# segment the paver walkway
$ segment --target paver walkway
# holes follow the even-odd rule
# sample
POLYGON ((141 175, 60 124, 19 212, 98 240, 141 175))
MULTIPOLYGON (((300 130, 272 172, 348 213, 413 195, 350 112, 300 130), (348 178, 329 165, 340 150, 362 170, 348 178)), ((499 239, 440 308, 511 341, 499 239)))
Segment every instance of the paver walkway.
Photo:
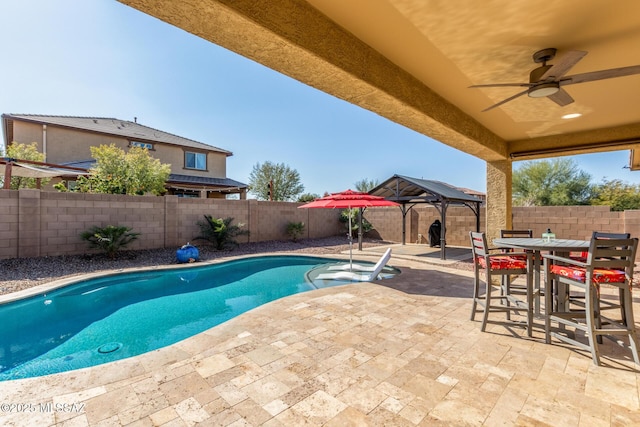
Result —
MULTIPOLYGON (((144 355, 96 367, 44 377, 0 383, 2 404, 23 404, 22 408, 36 408, 28 414, 5 410, 0 415, 0 424, 24 426, 111 426, 116 425, 157 426, 345 426, 518 425, 607 426, 640 425, 640 375, 623 349, 606 339, 603 350, 605 367, 594 367, 589 356, 572 348, 544 344, 541 319, 531 340, 521 326, 494 322, 485 334, 479 331, 479 322, 470 322, 471 273, 397 258, 390 263, 403 269, 398 277, 376 283, 362 283, 318 290, 274 301, 182 342, 144 355)), ((640 310, 636 297, 636 320, 640 310)))

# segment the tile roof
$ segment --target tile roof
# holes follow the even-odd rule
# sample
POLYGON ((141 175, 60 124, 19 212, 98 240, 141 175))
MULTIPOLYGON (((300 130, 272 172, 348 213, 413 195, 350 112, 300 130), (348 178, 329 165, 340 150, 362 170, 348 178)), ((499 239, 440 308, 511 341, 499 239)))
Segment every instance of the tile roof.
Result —
POLYGON ((246 188, 247 184, 242 183, 229 178, 219 178, 205 177, 195 176, 176 174, 170 174, 168 181, 170 183, 181 183, 198 184, 215 185, 229 187, 233 187, 246 188))
MULTIPOLYGON (((213 186, 227 187, 248 188, 247 184, 228 178, 222 178, 206 177, 177 174, 171 174, 166 182, 174 184, 197 184, 213 186)), ((61 165, 89 169, 95 165, 95 159, 89 159, 85 160, 64 163, 61 165)))
POLYGON ((196 141, 142 125, 138 123, 114 118, 58 116, 27 114, 2 114, 3 120, 19 120, 82 130, 124 137, 131 139, 149 142, 154 142, 163 143, 223 153, 229 156, 233 155, 231 151, 226 150, 196 141))
POLYGON ((482 202, 482 199, 476 197, 472 194, 468 194, 456 187, 441 181, 419 179, 396 174, 373 189, 369 193, 387 198, 390 200, 404 199, 406 201, 423 199, 430 202, 445 199, 451 202, 457 203, 476 202, 482 202))

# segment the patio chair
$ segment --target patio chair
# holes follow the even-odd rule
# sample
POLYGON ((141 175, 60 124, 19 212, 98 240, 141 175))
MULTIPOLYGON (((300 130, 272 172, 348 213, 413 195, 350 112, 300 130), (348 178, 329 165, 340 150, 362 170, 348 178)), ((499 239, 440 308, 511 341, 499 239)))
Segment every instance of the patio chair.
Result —
MULTIPOLYGON (((512 294, 526 295, 526 285, 516 285, 512 284, 512 280, 502 280, 501 293, 504 294, 512 294)), ((533 238, 533 231, 530 229, 526 230, 522 230, 500 229, 500 238, 516 238, 520 237, 525 238, 533 238)), ((515 252, 515 249, 503 248, 500 250, 504 253, 510 253, 515 252)), ((526 260, 526 256, 520 256, 516 255, 515 257, 526 260)))
MULTIPOLYGON (((615 239, 626 239, 631 238, 630 233, 613 233, 594 231, 592 234, 592 238, 615 239)), ((587 258, 588 252, 581 252, 571 253, 571 257, 575 259, 580 261, 585 262, 587 258)))
POLYGON ((338 272, 325 273, 319 274, 315 279, 326 280, 338 280, 361 281, 372 281, 377 279, 390 258, 391 253, 391 249, 389 248, 378 261, 370 272, 336 271, 338 272))
MULTIPOLYGON (((624 293, 623 289, 619 289, 618 302, 616 303, 602 299, 597 300, 598 306, 595 311, 600 313, 600 310, 620 309, 621 314, 621 319, 624 320, 624 293)), ((596 238, 607 239, 628 239, 631 237, 630 233, 614 233, 594 231, 592 234, 592 239, 596 238)), ((584 307, 584 294, 578 294, 576 295, 569 295, 570 302, 584 307)), ((571 258, 584 262, 587 260, 588 252, 582 252, 578 254, 571 254, 571 258)), ((602 343, 602 337, 599 337, 599 343, 602 343)))
POLYGON ((638 353, 638 340, 633 315, 631 288, 638 239, 616 239, 592 237, 585 263, 570 257, 562 257, 549 254, 543 254, 546 284, 545 299, 545 341, 550 344, 552 337, 590 352, 594 363, 600 366, 600 356, 599 345, 601 336, 627 336, 634 361, 640 365, 638 353), (624 307, 621 321, 605 318, 600 310, 601 286, 616 286, 622 294, 621 303, 624 307), (573 308, 569 299, 570 304, 561 311, 558 304, 554 304, 553 297, 556 293, 560 299, 569 293, 561 291, 560 286, 580 289, 584 294, 583 306, 578 309, 573 308), (584 333, 587 337, 587 345, 576 334, 570 335, 570 331, 564 330, 566 325, 584 333), (557 331, 551 331, 552 321, 563 327, 557 331))
POLYGON ((532 336, 533 318, 533 294, 532 275, 530 259, 532 255, 530 252, 515 252, 505 253, 499 252, 492 254, 488 248, 485 233, 477 232, 470 232, 470 236, 474 266, 474 282, 471 320, 475 320, 475 314, 479 311, 477 305, 483 306, 483 317, 481 329, 484 333, 490 312, 506 312, 507 320, 511 320, 511 313, 525 311, 527 320, 526 326, 528 336, 532 336), (517 298, 509 292, 511 276, 526 274, 526 301, 517 298), (493 296, 493 280, 497 275, 501 280, 500 287, 507 292, 493 296), (485 273, 485 295, 480 295, 480 271, 485 273))
POLYGON ((500 237, 503 238, 516 238, 518 237, 531 238, 533 237, 533 233, 531 229, 523 230, 502 229, 501 231, 500 229, 500 237))

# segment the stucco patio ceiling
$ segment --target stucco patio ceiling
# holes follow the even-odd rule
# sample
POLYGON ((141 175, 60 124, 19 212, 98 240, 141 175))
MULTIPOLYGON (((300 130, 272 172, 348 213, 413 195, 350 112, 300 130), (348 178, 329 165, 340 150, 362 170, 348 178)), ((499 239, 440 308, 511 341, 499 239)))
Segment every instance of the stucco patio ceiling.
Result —
POLYGON ((381 115, 458 149, 488 161, 511 159, 518 160, 567 154, 633 149, 640 143, 640 74, 564 87, 576 102, 561 107, 546 98, 531 98, 526 95, 487 112, 482 110, 522 90, 518 88, 468 88, 474 84, 527 82, 530 71, 540 65, 533 62, 532 54, 540 49, 557 48, 556 61, 567 51, 581 50, 589 53, 566 74, 575 74, 640 64, 640 2, 633 0, 606 2, 599 0, 567 0, 542 3, 536 0, 445 1, 441 0, 271 0, 267 2, 244 0, 119 0, 133 7, 328 93, 381 115), (582 113, 577 119, 562 119, 567 113, 582 113))

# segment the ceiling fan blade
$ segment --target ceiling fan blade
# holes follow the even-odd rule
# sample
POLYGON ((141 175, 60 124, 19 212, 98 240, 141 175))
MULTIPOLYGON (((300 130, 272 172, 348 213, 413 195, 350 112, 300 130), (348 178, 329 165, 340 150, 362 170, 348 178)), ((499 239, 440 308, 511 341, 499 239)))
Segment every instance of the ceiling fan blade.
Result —
POLYGON ((559 91, 554 94, 548 96, 547 98, 551 100, 560 106, 564 106, 570 104, 574 102, 574 100, 565 90, 561 89, 559 91))
POLYGON ((523 91, 503 100, 481 111, 485 112, 493 109, 504 104, 517 98, 527 93, 529 89, 527 89, 523 91))
POLYGON ((583 51, 568 51, 559 59, 557 63, 553 65, 550 69, 545 72, 540 79, 540 81, 550 78, 554 78, 552 79, 555 80, 563 76, 577 63, 589 52, 583 51))
POLYGON ((498 83, 496 84, 482 84, 469 86, 469 88, 494 87, 529 87, 533 86, 533 84, 527 83, 498 83))
POLYGON ((621 77, 638 74, 640 74, 640 65, 631 66, 611 69, 578 74, 570 76, 567 76, 560 81, 561 86, 594 81, 605 79, 621 77))

